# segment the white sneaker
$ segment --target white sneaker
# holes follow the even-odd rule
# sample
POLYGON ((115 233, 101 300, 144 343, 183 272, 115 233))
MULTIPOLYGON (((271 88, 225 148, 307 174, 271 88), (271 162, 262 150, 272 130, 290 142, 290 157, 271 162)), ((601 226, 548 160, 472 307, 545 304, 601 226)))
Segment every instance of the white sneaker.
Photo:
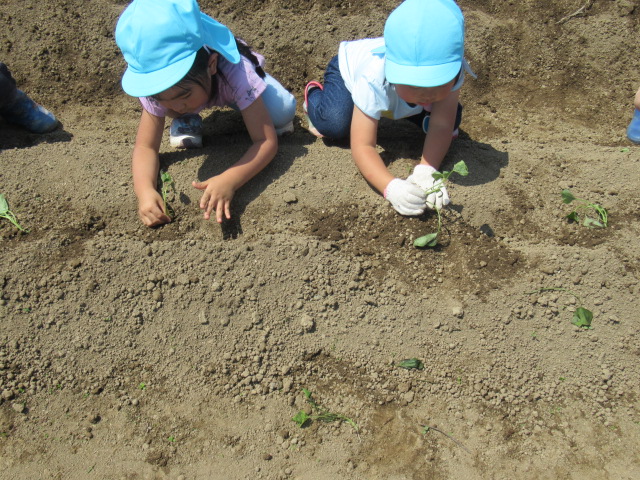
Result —
POLYGON ((170 128, 170 145, 175 148, 202 148, 202 134, 203 126, 201 117, 197 114, 187 114, 173 119, 170 128))
POLYGON ((284 134, 292 133, 294 132, 294 128, 293 121, 290 121, 289 123, 282 127, 278 128, 275 129, 277 135, 280 136, 284 134))

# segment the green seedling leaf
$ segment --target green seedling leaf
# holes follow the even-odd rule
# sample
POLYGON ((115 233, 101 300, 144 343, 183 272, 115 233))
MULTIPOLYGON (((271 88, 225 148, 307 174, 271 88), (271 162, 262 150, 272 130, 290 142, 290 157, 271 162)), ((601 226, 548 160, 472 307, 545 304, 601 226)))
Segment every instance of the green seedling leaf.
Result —
POLYGON ((578 307, 574 313, 572 321, 572 324, 582 328, 590 328, 593 316, 593 313, 589 310, 582 307, 578 307))
POLYGON ((175 183, 170 174, 165 171, 160 171, 161 191, 161 195, 163 200, 164 208, 166 213, 169 217, 174 218, 175 216, 175 212, 169 203, 169 198, 170 194, 175 195, 175 183))
POLYGON ((630 151, 630 149, 626 147, 622 148, 621 147, 620 152, 621 152, 625 153, 630 151))
POLYGON ((0 195, 0 215, 4 215, 9 210, 8 203, 5 197, 1 194, 0 195))
POLYGON ((24 229, 19 223, 15 215, 9 208, 8 202, 4 196, 4 195, 0 194, 0 218, 5 218, 11 223, 18 229, 28 234, 28 230, 24 229))
POLYGON ((422 370, 424 369, 424 365, 422 361, 416 358, 409 358, 411 359, 406 359, 399 362, 398 365, 399 367, 407 369, 415 369, 422 370))
POLYGON ((567 219, 571 220, 569 221, 579 222, 579 217, 577 213, 577 212, 574 211, 567 215, 567 219))
POLYGON ((597 220, 587 216, 586 215, 583 221, 583 226, 590 227, 598 227, 603 228, 604 226, 601 222, 597 220))
POLYGON ((301 410, 291 419, 301 428, 304 427, 310 420, 310 419, 309 415, 305 412, 301 410))
POLYGON ((454 166, 452 171, 462 176, 467 176, 468 174, 468 168, 465 162, 463 161, 458 161, 454 166))
POLYGON ((563 202, 567 205, 577 198, 568 190, 566 189, 562 190, 561 194, 563 202))
POLYGON ((438 232, 436 232, 419 237, 414 240, 414 247, 435 247, 437 244, 438 236, 438 232))

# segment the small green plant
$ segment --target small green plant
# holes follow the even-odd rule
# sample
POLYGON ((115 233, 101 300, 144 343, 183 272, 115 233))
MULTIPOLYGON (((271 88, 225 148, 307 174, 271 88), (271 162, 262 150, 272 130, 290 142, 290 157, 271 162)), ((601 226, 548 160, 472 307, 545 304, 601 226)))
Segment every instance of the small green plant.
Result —
POLYGON ((312 396, 311 392, 307 389, 302 389, 307 401, 312 406, 312 413, 308 414, 303 410, 301 410, 291 419, 302 428, 311 422, 316 420, 328 423, 339 421, 347 423, 358 433, 359 428, 355 421, 341 414, 333 413, 316 403, 312 396))
POLYGON ((138 386, 138 389, 141 390, 145 390, 147 386, 145 382, 141 382, 138 386))
MULTIPOLYGON (((426 191, 424 195, 428 195, 439 192, 444 186, 449 177, 454 173, 464 176, 468 176, 468 169, 466 164, 463 160, 456 163, 451 171, 434 172, 432 175, 435 180, 441 180, 438 185, 426 191)), ((436 232, 419 237, 414 240, 414 246, 420 248, 427 247, 432 248, 437 245, 442 228, 442 218, 441 209, 435 208, 438 223, 436 232)))
POLYGON ((411 359, 406 359, 399 362, 398 365, 399 367, 407 369, 415 369, 422 370, 424 369, 424 365, 422 361, 416 358, 409 358, 411 359))
POLYGON ((566 189, 561 192, 563 203, 569 204, 576 200, 578 205, 574 211, 570 212, 567 216, 568 219, 575 222, 580 223, 582 217, 582 225, 588 227, 593 227, 604 228, 608 226, 608 213, 606 209, 600 205, 595 203, 591 203, 576 197, 567 189, 566 189), (593 215, 592 211, 595 212, 596 218, 587 214, 593 215))
MULTIPOLYGON (((579 327, 587 329, 591 329, 591 324, 593 317, 593 313, 589 310, 583 307, 579 307, 574 311, 571 323, 579 327)), ((541 293, 547 291, 558 291, 565 292, 575 297, 581 304, 583 303, 581 297, 568 289, 559 287, 543 287, 530 292, 525 293, 530 294, 541 293)))
POLYGON ((165 171, 160 171, 161 194, 163 201, 165 213, 170 217, 173 218, 175 217, 175 212, 169 203, 175 195, 175 183, 169 172, 165 171))
POLYGON ((176 442, 176 438, 173 436, 169 436, 167 440, 170 442, 176 442))
POLYGON ((0 218, 4 218, 8 220, 19 230, 23 232, 28 233, 28 231, 20 225, 15 215, 9 208, 8 202, 4 195, 0 194, 0 218))

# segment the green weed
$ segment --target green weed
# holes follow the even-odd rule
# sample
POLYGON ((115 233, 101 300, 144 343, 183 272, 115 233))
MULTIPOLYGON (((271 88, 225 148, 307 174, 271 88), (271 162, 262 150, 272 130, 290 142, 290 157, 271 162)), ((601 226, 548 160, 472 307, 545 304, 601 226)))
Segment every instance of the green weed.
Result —
MULTIPOLYGON (((442 180, 442 183, 425 192, 427 196, 433 193, 439 192, 445 185, 449 177, 454 173, 464 176, 468 175, 468 169, 466 164, 463 160, 456 163, 451 171, 434 172, 432 175, 435 180, 442 180)), ((438 223, 436 232, 430 233, 426 235, 419 237, 414 240, 414 246, 420 248, 426 247, 431 248, 435 247, 438 243, 439 238, 442 228, 442 218, 441 209, 435 208, 438 223)))
POLYGON ((567 189, 566 189, 561 192, 563 203, 569 204, 575 201, 578 203, 576 209, 568 214, 567 218, 572 221, 579 223, 582 221, 582 225, 588 227, 593 227, 604 228, 608 226, 608 213, 606 209, 600 205, 583 200, 576 197, 567 189), (595 219, 587 214, 593 215, 593 211, 597 217, 595 219))

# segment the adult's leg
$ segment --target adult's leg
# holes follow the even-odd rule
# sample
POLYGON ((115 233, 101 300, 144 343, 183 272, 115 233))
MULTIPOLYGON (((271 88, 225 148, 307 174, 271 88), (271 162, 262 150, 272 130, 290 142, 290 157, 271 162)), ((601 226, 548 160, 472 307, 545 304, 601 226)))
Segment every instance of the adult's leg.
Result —
POLYGON ((310 121, 321 134, 329 138, 338 139, 349 137, 354 105, 351 95, 345 85, 339 70, 338 57, 334 56, 329 63, 324 75, 324 85, 322 89, 316 88, 309 91, 307 98, 307 111, 310 121))

